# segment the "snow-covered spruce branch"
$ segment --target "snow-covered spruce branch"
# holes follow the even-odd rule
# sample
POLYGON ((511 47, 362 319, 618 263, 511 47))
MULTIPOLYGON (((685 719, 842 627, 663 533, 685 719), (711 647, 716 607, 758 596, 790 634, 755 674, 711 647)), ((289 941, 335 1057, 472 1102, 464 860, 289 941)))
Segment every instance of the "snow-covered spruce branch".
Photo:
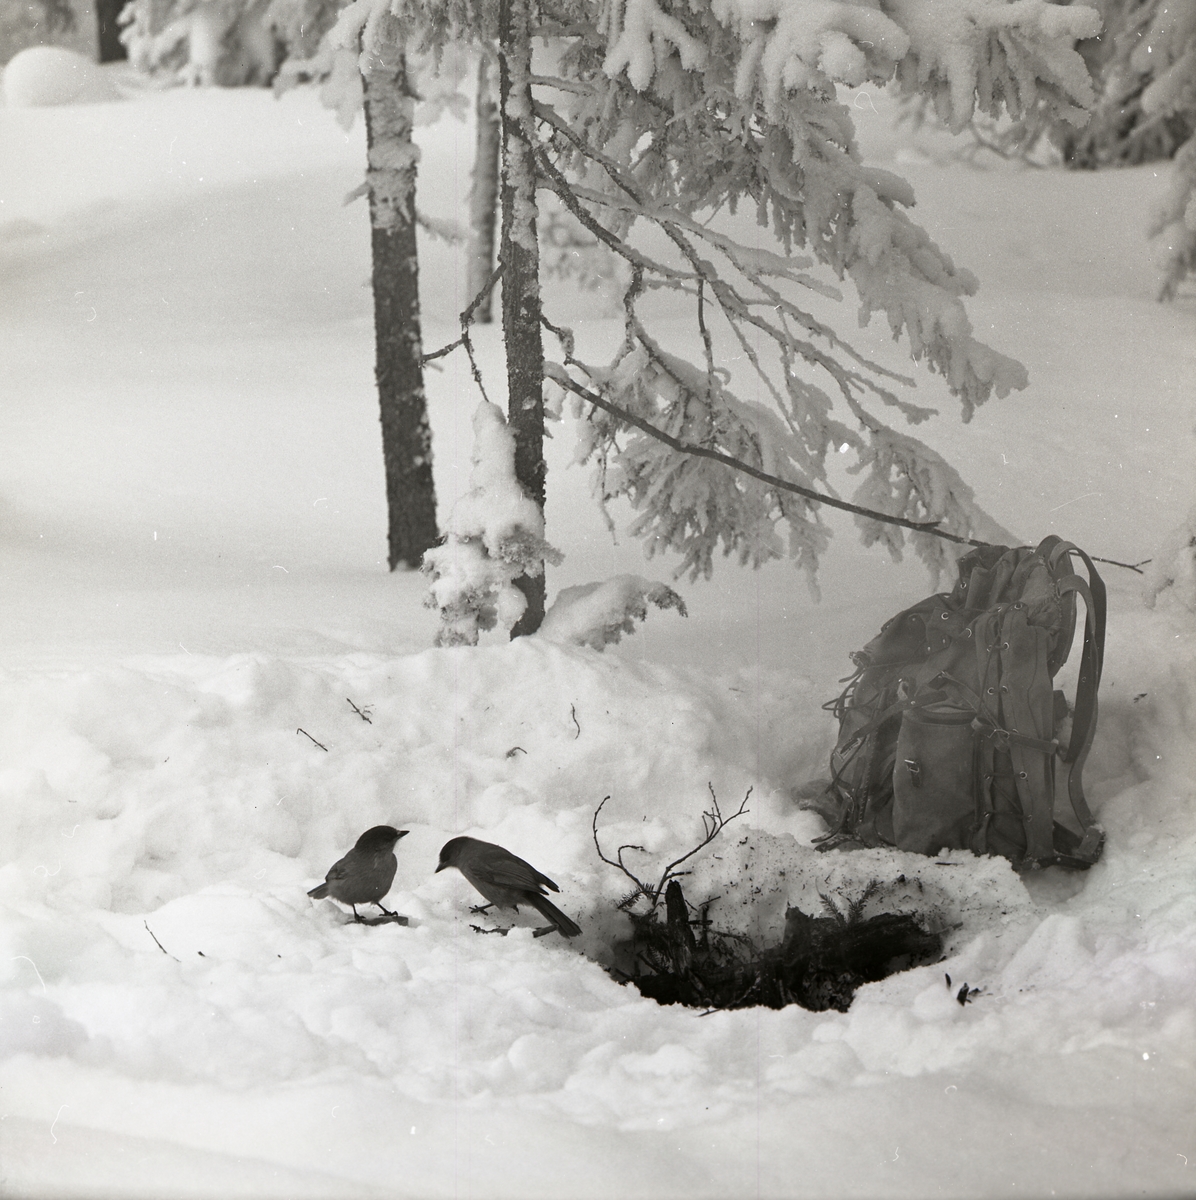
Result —
POLYGON ((727 816, 723 816, 713 785, 708 783, 712 804, 710 809, 702 811, 703 835, 700 841, 684 854, 675 859, 664 868, 657 884, 645 883, 623 861, 624 852, 631 850, 646 854, 646 848, 637 844, 624 844, 619 847, 613 860, 604 851, 599 840, 598 821, 601 811, 611 797, 606 795, 595 811, 592 820, 592 836, 596 850, 601 861, 621 871, 635 886, 635 890, 620 907, 631 907, 642 895, 649 903, 649 912, 655 909, 671 881, 681 878, 690 872, 677 869, 711 843, 731 821, 750 812, 746 807, 754 787, 749 787, 738 809, 727 816))
MULTIPOLYGON (((982 528, 985 542, 1008 536, 976 507, 970 490, 942 459, 920 443, 890 430, 863 407, 859 397, 868 392, 916 423, 934 411, 900 399, 878 382, 877 376, 912 382, 869 361, 768 281, 769 277, 828 295, 828 289, 806 272, 813 260, 750 248, 676 210, 653 203, 623 167, 587 145, 547 109, 537 111, 553 142, 534 142, 542 180, 588 230, 627 262, 632 276, 623 296, 626 336, 613 364, 599 372, 574 362, 609 399, 604 380, 617 373, 625 379, 645 352, 672 389, 696 401, 696 407, 664 401, 665 410, 651 426, 699 422, 702 444, 715 435, 741 442, 749 457, 792 461, 803 473, 823 479, 828 448, 854 449, 862 469, 871 468, 869 487, 880 503, 844 507, 861 515, 889 507, 889 524, 922 531, 949 519, 961 527, 951 540, 974 541, 968 534, 982 528), (696 381, 689 366, 662 354, 635 311, 638 299, 650 286, 672 288, 695 297, 706 368, 705 382, 696 381), (717 366, 704 304, 708 294, 734 337, 741 354, 772 399, 787 430, 782 432, 758 405, 745 406, 731 395, 717 366), (668 267, 631 246, 618 230, 642 217, 663 231, 689 267, 668 267), (606 177, 612 192, 569 183, 553 161, 549 148, 563 143, 606 177), (825 370, 868 438, 834 417, 832 399, 805 376, 802 366, 825 370), (751 334, 766 337, 780 366, 780 384, 774 380, 751 334), (891 504, 877 490, 887 468, 891 504), (833 351, 844 351, 864 372, 845 364, 833 351), (801 334, 814 335, 830 345, 826 351, 801 334), (711 262, 710 252, 722 256, 730 271, 711 262), (937 520, 916 520, 917 507, 937 520)), ((811 577, 826 539, 821 525, 810 521, 807 508, 734 489, 714 478, 672 470, 667 461, 643 462, 629 474, 627 452, 615 451, 623 470, 614 476, 636 507, 648 509, 632 531, 687 555, 681 571, 710 574, 712 548, 721 536, 726 550, 755 565, 784 553, 772 527, 781 518, 790 524, 790 553, 811 577)), ((935 572, 948 565, 938 538, 913 543, 935 572)), ((901 541, 879 533, 874 524, 865 528, 866 541, 881 540, 899 558, 901 541)), ((613 452, 612 427, 599 424, 588 453, 603 443, 613 452)), ((762 480, 781 474, 761 463, 756 477, 762 480)), ((826 494, 798 486, 789 495, 826 494)), ((600 467, 604 499, 610 474, 600 467)), ((741 462, 744 456, 733 447, 730 458, 741 462)))
POLYGON ((598 393, 576 382, 560 364, 545 363, 546 376, 594 406, 614 416, 682 454, 710 459, 781 490, 791 492, 813 501, 873 520, 895 525, 959 544, 982 546, 990 544, 979 540, 965 538, 936 528, 942 521, 918 522, 894 516, 845 501, 778 477, 719 451, 685 442, 668 434, 626 409, 611 402, 598 393))
MULTIPOLYGON (((659 275, 661 285, 698 296, 700 305, 703 285, 715 295, 737 338, 765 386, 779 400, 771 379, 760 367, 756 352, 743 334, 739 322, 748 322, 775 342, 782 355, 795 356, 830 373, 850 404, 854 404, 851 385, 870 391, 886 404, 898 407, 912 420, 923 420, 935 411, 901 401, 872 378, 845 367, 808 340, 797 338, 784 324, 778 329, 752 309, 778 313, 826 343, 872 373, 913 387, 913 380, 864 357, 830 328, 763 280, 772 275, 837 300, 842 294, 805 272, 814 260, 748 247, 677 210, 650 201, 625 170, 606 155, 589 146, 546 105, 536 109, 537 119, 550 128, 555 139, 567 143, 574 153, 601 168, 619 192, 615 195, 567 181, 542 144, 537 144, 537 157, 546 184, 580 223, 632 266, 659 275), (674 268, 637 250, 587 211, 585 203, 617 216, 621 225, 642 218, 660 227, 690 265, 689 272, 674 268), (690 238, 699 239, 718 252, 760 293, 756 298, 745 295, 696 252, 690 238)), ((703 326, 703 342, 709 341, 703 326)))
MULTIPOLYGON (((812 400, 818 407, 822 444, 849 445, 862 455, 866 447, 856 432, 830 417, 830 402, 819 389, 796 376, 795 360, 821 368, 832 377, 856 419, 874 435, 885 430, 860 404, 852 389, 866 390, 900 410, 910 422, 924 420, 934 411, 902 400, 872 379, 843 365, 807 339, 795 336, 785 320, 787 316, 877 374, 912 386, 914 382, 865 359, 827 327, 763 282, 763 272, 784 276, 805 286, 826 290, 802 271, 810 259, 791 260, 739 244, 680 214, 665 215, 651 208, 617 166, 602 155, 593 156, 629 200, 623 204, 567 183, 541 144, 536 150, 547 184, 582 224, 631 265, 631 281, 624 294, 626 349, 653 344, 635 312, 636 301, 644 290, 643 271, 659 272, 663 279, 654 286, 673 287, 697 295, 697 319, 710 379, 715 375, 713 346, 704 313, 704 291, 709 287, 744 355, 795 436, 794 449, 804 449, 812 430, 800 428, 802 414, 812 400), (584 200, 647 218, 664 230, 692 267, 688 273, 670 269, 636 251, 584 210, 584 200), (690 243, 690 235, 705 240, 762 293, 749 297, 731 284, 690 243), (789 397, 788 405, 743 328, 745 323, 770 338, 780 359, 789 397), (780 325, 775 325, 761 315, 766 312, 780 313, 780 325)), ((822 475, 822 462, 803 456, 806 469, 822 475)), ((547 115, 545 120, 572 142, 574 136, 547 115)))

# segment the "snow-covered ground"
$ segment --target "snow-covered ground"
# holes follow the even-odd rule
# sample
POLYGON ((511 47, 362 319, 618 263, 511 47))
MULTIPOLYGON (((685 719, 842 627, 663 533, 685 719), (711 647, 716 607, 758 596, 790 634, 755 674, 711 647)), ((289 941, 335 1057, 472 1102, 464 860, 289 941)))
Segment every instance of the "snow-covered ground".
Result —
MULTIPOLYGON (((793 808, 790 790, 823 769, 835 730, 820 706, 884 619, 931 588, 921 567, 860 549, 846 520, 822 569, 820 604, 788 565, 680 584, 690 616, 652 610, 642 631, 604 653, 532 639, 434 651, 422 577, 386 573, 383 486, 374 400, 367 213, 341 203, 363 172, 362 130, 345 134, 309 92, 127 91, 121 103, 0 110, 0 1188, 12 1196, 528 1197, 1161 1195, 1196 1194, 1196 618, 1166 595, 1146 610, 1139 576, 1109 566, 1110 624, 1100 728, 1086 778, 1109 845, 1094 870, 1017 878, 1002 860, 813 853, 818 820, 793 808), (765 880, 757 920, 775 923, 786 902, 906 874, 953 927, 946 961, 863 988, 849 1012, 665 1009, 614 983, 595 962, 626 921, 613 908, 628 882, 597 859, 590 821, 603 796, 602 840, 646 845, 648 867, 693 845, 711 788, 732 809, 751 787, 750 810, 699 863, 691 886, 711 893, 765 880), (457 832, 499 841, 553 877, 582 938, 479 937, 469 929, 474 895, 455 872, 432 874, 440 844, 457 832), (408 828, 390 900, 412 923, 366 927, 304 894, 367 826, 408 828), (982 990, 965 1008, 945 986, 944 974, 982 990), (792 891, 775 890, 781 859, 792 891)), ((1163 169, 1081 174, 966 166, 945 156, 945 137, 897 128, 885 96, 853 97, 864 153, 912 180, 922 224, 983 282, 969 309, 980 336, 1030 367, 1031 389, 925 435, 963 469, 987 510, 1028 542, 1055 531, 1110 559, 1146 559, 1192 503, 1196 299, 1158 307, 1142 228, 1163 169)), ((668 580, 670 566, 607 534, 563 428, 551 445, 547 537, 567 555, 549 592, 631 571, 668 580)), ((474 387, 455 357, 430 374, 438 488, 445 514, 467 483, 474 387)), ((469 183, 470 131, 448 120, 422 132, 421 207, 439 216, 460 210, 469 183)), ((422 261, 427 346, 453 340, 464 275, 454 247, 429 242, 422 261)), ((599 302, 554 284, 553 311, 595 342, 617 334, 599 302)), ((495 330, 475 332, 491 397, 503 395, 495 330)), ((869 352, 902 358, 878 328, 859 334, 869 352)), ((922 377, 918 396, 953 411, 938 380, 922 377)))

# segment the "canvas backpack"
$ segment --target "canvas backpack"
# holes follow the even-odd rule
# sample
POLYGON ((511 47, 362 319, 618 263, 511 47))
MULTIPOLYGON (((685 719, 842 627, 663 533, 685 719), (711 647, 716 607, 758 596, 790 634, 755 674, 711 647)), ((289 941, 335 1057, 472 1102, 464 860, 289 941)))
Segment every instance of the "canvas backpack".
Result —
POLYGON ((889 620, 863 650, 851 655, 858 668, 839 698, 826 706, 840 721, 839 737, 831 758, 831 781, 811 805, 833 825, 819 848, 887 845, 931 855, 948 848, 1003 855, 1020 868, 1058 864, 1086 868, 1098 859, 1105 834, 1094 821, 1083 794, 1082 771, 1095 730, 1104 641, 1105 588, 1088 555, 1054 535, 1034 549, 984 545, 958 562, 959 579, 951 593, 933 595, 889 620), (1084 640, 1073 706, 1053 680, 1071 650, 1079 595, 1085 606, 1084 640), (1054 820, 1056 787, 1068 795, 1079 831, 1054 820), (1087 581, 1072 569, 1073 554, 1084 562, 1087 581))

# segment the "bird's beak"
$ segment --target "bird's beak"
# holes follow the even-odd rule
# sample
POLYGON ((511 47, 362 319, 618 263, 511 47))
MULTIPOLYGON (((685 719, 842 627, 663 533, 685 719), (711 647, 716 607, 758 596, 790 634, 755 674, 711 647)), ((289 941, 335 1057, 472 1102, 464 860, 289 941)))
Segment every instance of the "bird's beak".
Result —
POLYGON ((434 873, 437 873, 442 870, 447 868, 450 864, 444 862, 440 862, 436 868, 434 873))
POLYGON ((406 830, 401 830, 397 832, 397 836, 396 840, 400 839, 405 836, 410 832, 406 830))

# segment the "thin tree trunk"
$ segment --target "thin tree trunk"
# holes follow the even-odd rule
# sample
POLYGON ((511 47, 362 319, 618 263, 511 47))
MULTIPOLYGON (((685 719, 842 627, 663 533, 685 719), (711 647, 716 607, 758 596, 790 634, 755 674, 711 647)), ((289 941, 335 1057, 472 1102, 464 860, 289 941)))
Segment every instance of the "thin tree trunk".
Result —
POLYGON ((379 397, 388 508, 388 563, 392 571, 401 563, 418 568, 424 552, 438 541, 430 430, 423 379, 416 235, 415 197, 418 151, 411 137, 415 98, 408 83, 401 27, 389 13, 382 19, 375 48, 363 66, 372 250, 372 278, 375 307, 376 379, 379 397))
MULTIPOLYGON (((479 63, 477 78, 475 157, 470 195, 470 222, 472 235, 467 277, 466 298, 476 297, 486 285, 494 266, 496 221, 498 209, 499 168, 501 145, 501 127, 491 81, 489 59, 483 54, 479 63)), ((479 323, 488 324, 493 320, 492 291, 488 292, 475 311, 475 318, 479 323)))
MULTIPOLYGON (((534 159, 521 119, 531 120, 529 0, 501 0, 499 14, 500 80, 500 114, 502 129, 502 317, 508 381, 508 421, 515 438, 515 473, 522 490, 543 510, 545 499, 543 360, 534 159)), ((527 598, 527 609, 511 631, 511 638, 537 631, 544 616, 545 582, 542 563, 540 574, 522 576, 514 581, 527 598)))

